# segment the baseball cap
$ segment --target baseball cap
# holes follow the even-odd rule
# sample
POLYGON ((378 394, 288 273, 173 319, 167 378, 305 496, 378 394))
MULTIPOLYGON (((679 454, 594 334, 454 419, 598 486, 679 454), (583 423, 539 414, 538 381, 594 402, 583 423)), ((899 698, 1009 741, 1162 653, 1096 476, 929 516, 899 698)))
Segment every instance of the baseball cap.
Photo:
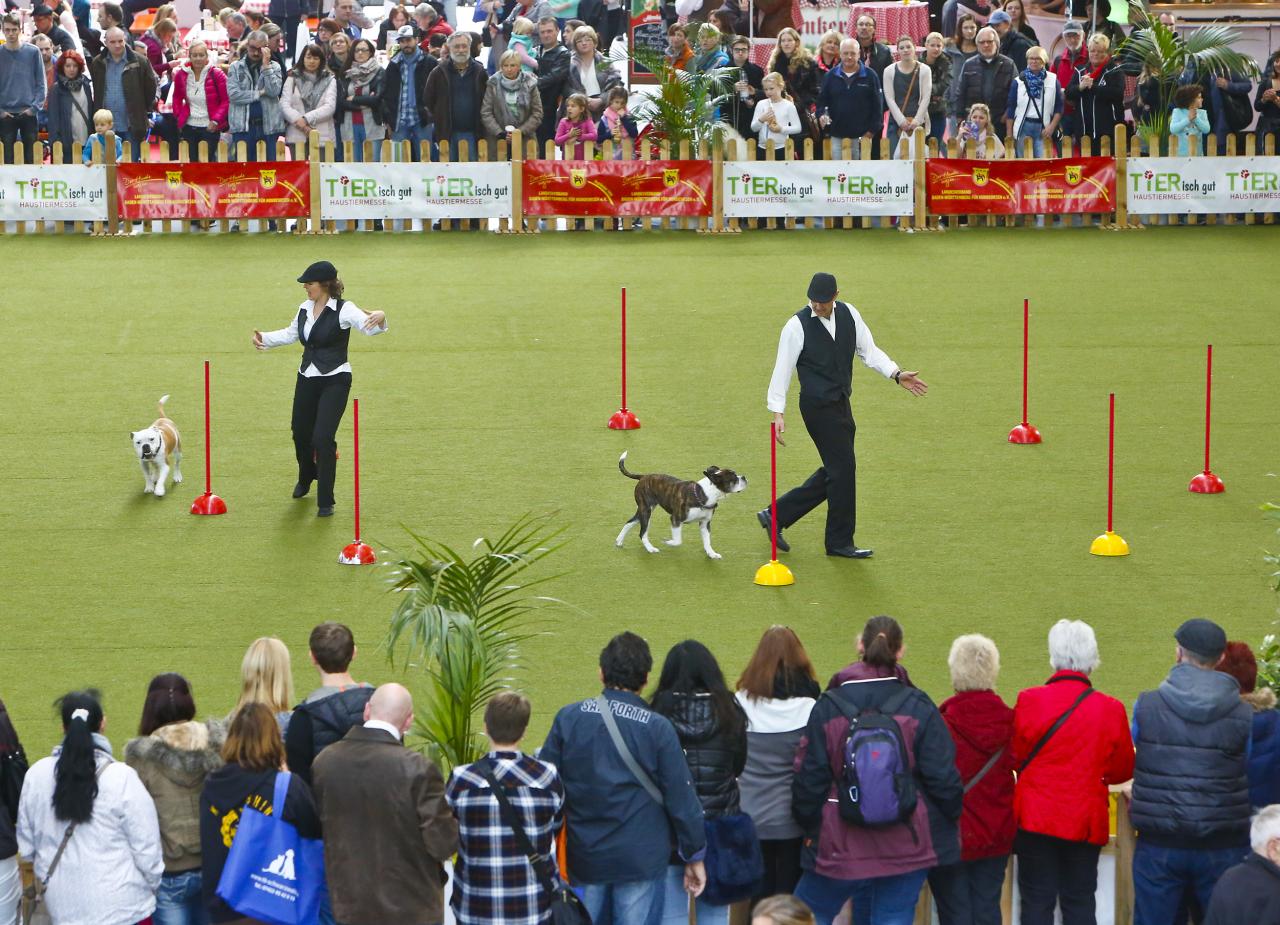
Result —
POLYGON ((1174 634, 1175 639, 1183 649, 1207 659, 1218 659, 1223 653, 1227 644, 1226 634, 1222 628, 1212 621, 1201 618, 1194 618, 1184 622, 1174 634))
POLYGON ((406 25, 400 27, 396 30, 395 37, 397 40, 406 39, 417 39, 417 33, 414 27, 406 24, 406 25))
POLYGON ((991 14, 988 20, 988 25, 993 26, 1000 23, 1011 23, 1011 16, 1004 9, 998 9, 991 14))
POLYGON ((337 279, 337 270, 330 261, 319 261, 309 265, 297 281, 300 283, 321 282, 337 279))
POLYGON ((1064 24, 1062 31, 1064 35, 1069 33, 1082 34, 1084 33, 1084 28, 1080 22, 1073 20, 1069 20, 1064 24))
POLYGON ((814 274, 808 288, 807 297, 813 302, 829 302, 835 298, 837 291, 837 283, 835 278, 832 274, 819 272, 814 274))

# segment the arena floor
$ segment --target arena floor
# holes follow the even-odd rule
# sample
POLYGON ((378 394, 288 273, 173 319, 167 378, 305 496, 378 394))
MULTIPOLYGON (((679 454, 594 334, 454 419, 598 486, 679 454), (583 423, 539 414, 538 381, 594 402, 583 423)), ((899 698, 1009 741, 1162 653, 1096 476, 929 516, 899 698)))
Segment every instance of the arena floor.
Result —
MULTIPOLYGON (((1277 613, 1260 550, 1280 544, 1257 506, 1280 497, 1275 259, 1280 228, 1158 228, 1139 233, 982 231, 910 237, 893 233, 756 233, 715 239, 685 234, 290 238, 4 239, 11 399, 0 426, 0 515, 8 542, 1 566, 0 693, 34 759, 59 737, 50 702, 74 686, 101 687, 116 745, 132 734, 149 677, 173 669, 192 679, 201 714, 222 714, 235 702, 241 653, 255 636, 277 634, 291 646, 299 694, 314 686, 305 643, 311 625, 332 618, 352 625, 361 648, 354 673, 376 682, 396 677, 378 647, 395 604, 383 568, 340 568, 335 557, 351 536, 350 413, 340 435, 338 517, 318 521, 312 500, 294 502, 289 416, 297 348, 255 353, 251 331, 285 326, 303 296, 293 278, 312 260, 333 259, 359 307, 386 311, 390 335, 352 341, 355 395, 361 398, 365 536, 380 547, 409 548, 404 526, 462 547, 532 510, 567 528, 568 545, 542 567, 565 575, 543 589, 572 605, 545 611, 546 635, 529 645, 521 682, 535 700, 534 744, 560 704, 595 690, 598 648, 624 627, 644 633, 660 659, 669 645, 692 634, 710 644, 732 679, 766 626, 795 626, 823 674, 849 661, 864 618, 889 612, 904 622, 912 677, 938 699, 947 694, 946 650, 955 634, 982 630, 1001 646, 1005 696, 1046 676, 1045 632, 1058 617, 1085 618, 1097 627, 1103 658, 1097 685, 1128 700, 1159 681, 1173 657, 1172 629, 1187 616, 1207 615, 1256 645, 1277 613), (768 442, 764 396, 780 329, 816 269, 833 271, 887 353, 930 383, 930 395, 917 400, 861 367, 855 374, 861 544, 876 548, 870 562, 825 558, 818 514, 789 532, 794 587, 762 590, 751 579, 769 551, 753 512, 768 503, 768 442), (682 548, 647 556, 633 534, 621 551, 612 542, 631 512, 631 485, 615 469, 622 448, 632 469, 692 477, 713 463, 748 475, 749 491, 723 503, 715 518, 716 563, 705 558, 693 530, 682 548), (186 482, 161 500, 145 494, 128 432, 150 424, 161 394, 184 436, 186 482), (227 517, 194 518, 186 510, 202 488, 201 360, 214 362, 215 489, 231 506, 227 517), (1117 392, 1116 527, 1134 549, 1126 560, 1090 557, 1089 541, 1105 527, 1107 391, 1117 392), (1185 485, 1202 465, 1204 345, 1215 343, 1214 468, 1228 484, 1223 496, 1189 495, 1185 485), (1033 304, 1031 419, 1046 435, 1041 447, 1010 447, 1004 436, 1018 420, 1022 298, 1033 304), (632 405, 644 427, 628 434, 603 427, 618 406, 617 290, 629 287, 632 405)), ((784 488, 807 477, 817 458, 795 412, 779 464, 784 488)))

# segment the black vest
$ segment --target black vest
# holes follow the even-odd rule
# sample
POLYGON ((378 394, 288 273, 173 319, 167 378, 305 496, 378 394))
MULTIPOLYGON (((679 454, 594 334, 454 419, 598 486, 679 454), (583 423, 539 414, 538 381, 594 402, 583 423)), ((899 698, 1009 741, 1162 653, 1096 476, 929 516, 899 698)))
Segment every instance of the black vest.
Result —
MULTIPOLYGON (((1172 709, 1161 690, 1142 693, 1134 709, 1138 733, 1130 815, 1142 838, 1154 843, 1193 848, 1248 847, 1251 814, 1245 750, 1251 736, 1252 718, 1250 707, 1241 701, 1225 715, 1206 723, 1190 722, 1172 709)), ((1201 671, 1180 666, 1174 671, 1201 671)))
POLYGON ((347 689, 312 702, 300 704, 295 710, 308 713, 312 720, 313 758, 328 746, 342 739, 351 728, 363 724, 365 707, 376 690, 368 685, 347 689))
POLYGON ((820 319, 807 306, 796 313, 804 332, 804 343, 797 361, 797 373, 801 389, 800 398, 825 402, 847 399, 851 393, 851 383, 856 345, 856 332, 852 311, 844 302, 836 302, 833 314, 836 325, 836 334, 834 340, 820 319))
POLYGON ((328 374, 348 361, 347 354, 350 330, 341 328, 339 315, 345 300, 338 298, 334 310, 324 309, 314 323, 308 337, 306 330, 308 310, 305 306, 300 309, 297 319, 298 337, 304 348, 300 370, 305 370, 313 363, 321 374, 328 374))

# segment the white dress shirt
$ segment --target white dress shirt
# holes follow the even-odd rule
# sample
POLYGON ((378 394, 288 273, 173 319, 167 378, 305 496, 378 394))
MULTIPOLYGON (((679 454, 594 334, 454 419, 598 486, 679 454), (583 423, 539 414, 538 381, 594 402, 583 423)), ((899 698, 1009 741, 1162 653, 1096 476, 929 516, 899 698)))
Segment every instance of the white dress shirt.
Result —
POLYGON ((402 736, 400 730, 391 724, 380 720, 370 719, 363 723, 363 728, 383 730, 391 734, 398 740, 401 740, 402 736))
MULTIPOLYGON (((388 328, 385 318, 381 327, 366 331, 363 327, 369 316, 358 308, 353 302, 345 301, 339 315, 339 326, 343 329, 356 329, 367 335, 372 336, 386 332, 388 328)), ((296 316, 286 327, 275 331, 262 333, 262 341, 265 347, 272 348, 297 342, 300 338, 298 320, 296 316)), ((342 364, 328 373, 321 373, 313 363, 300 370, 301 375, 308 378, 353 372, 349 362, 342 364)), ((299 311, 306 309, 303 335, 309 336, 316 320, 319 316, 313 314, 314 301, 306 300, 299 307, 299 311)), ((326 303, 324 310, 336 309, 336 299, 330 298, 326 303)))
MULTIPOLYGON (((804 328, 799 317, 793 315, 782 328, 776 362, 767 393, 767 405, 769 412, 784 413, 786 405, 786 399, 792 375, 804 344, 804 328)), ((854 319, 856 341, 855 354, 863 360, 863 364, 890 379, 899 368, 885 353, 876 346, 869 330, 856 309, 846 303, 837 302, 837 306, 845 304, 854 319)), ((818 318, 834 341, 836 335, 837 311, 833 311, 829 318, 818 318)), ((816 317, 810 304, 808 317, 816 317)))

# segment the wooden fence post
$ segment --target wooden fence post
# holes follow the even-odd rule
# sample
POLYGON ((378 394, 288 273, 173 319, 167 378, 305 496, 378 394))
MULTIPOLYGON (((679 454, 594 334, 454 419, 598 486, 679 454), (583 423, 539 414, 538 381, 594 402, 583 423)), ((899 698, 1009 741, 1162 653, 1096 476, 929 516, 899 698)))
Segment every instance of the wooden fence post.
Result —
POLYGON ((925 159, 927 139, 922 128, 917 128, 915 134, 913 165, 913 227, 915 231, 928 231, 926 211, 925 190, 925 159))
POLYGON ((1114 920, 1118 925, 1133 922, 1133 890, 1132 867, 1136 834, 1129 815, 1128 798, 1121 792, 1114 792, 1114 797, 1117 803, 1115 847, 1115 870, 1114 885, 1115 905, 1114 920))
POLYGON ((512 134, 511 147, 511 211, 509 233, 514 234, 525 234, 522 209, 523 203, 523 168, 525 156, 525 144, 522 132, 518 129, 512 134))
MULTIPOLYGON (((107 208, 107 219, 105 233, 112 235, 119 233, 119 205, 117 191, 117 163, 114 131, 106 133, 102 152, 106 166, 107 208)), ((93 157, 95 163, 100 163, 97 159, 99 153, 95 151, 93 157)))
POLYGON ((307 156, 309 171, 310 211, 308 219, 308 234, 314 235, 322 233, 321 215, 320 148, 319 134, 317 130, 313 129, 309 132, 307 156))
POLYGON ((1120 123, 1115 128, 1114 146, 1113 150, 1116 163, 1116 187, 1115 222, 1105 227, 1111 230, 1123 231, 1130 230, 1144 230, 1144 226, 1132 222, 1127 205, 1128 175, 1128 159, 1130 148, 1126 124, 1120 123))

